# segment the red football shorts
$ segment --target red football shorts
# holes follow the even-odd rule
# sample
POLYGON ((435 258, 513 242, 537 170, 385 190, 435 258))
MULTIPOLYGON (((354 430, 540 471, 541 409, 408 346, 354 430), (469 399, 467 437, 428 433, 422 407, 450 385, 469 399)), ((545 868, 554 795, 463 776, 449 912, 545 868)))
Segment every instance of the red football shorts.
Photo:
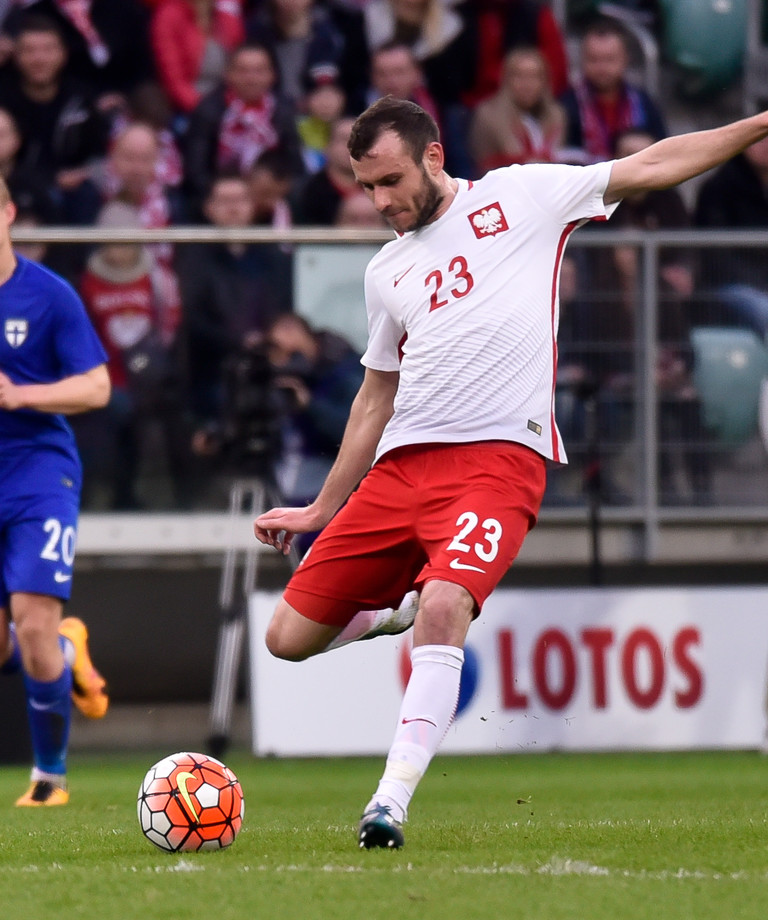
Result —
POLYGON ((477 612, 513 562, 528 531, 534 526, 545 489, 545 458, 525 446, 511 442, 493 441, 461 444, 422 444, 393 449, 377 462, 354 493, 319 536, 289 582, 284 595, 286 601, 307 618, 326 625, 345 626, 358 610, 397 607, 406 593, 434 578, 462 585, 475 600, 477 612))

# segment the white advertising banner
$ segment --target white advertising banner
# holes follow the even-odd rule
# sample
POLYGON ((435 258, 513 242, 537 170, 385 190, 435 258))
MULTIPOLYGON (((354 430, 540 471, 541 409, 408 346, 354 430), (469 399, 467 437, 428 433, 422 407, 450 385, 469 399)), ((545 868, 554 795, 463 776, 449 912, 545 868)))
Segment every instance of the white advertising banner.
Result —
MULTIPOLYGON (((648 589, 500 589, 491 596, 469 634, 457 717, 440 750, 465 753, 564 750, 758 748, 765 733, 766 668, 768 664, 768 588, 656 588, 648 589)), ((389 748, 409 668, 410 635, 356 643, 298 664, 279 661, 268 654, 262 637, 280 594, 256 592, 250 603, 251 703, 254 753, 290 756, 382 754, 389 748)))

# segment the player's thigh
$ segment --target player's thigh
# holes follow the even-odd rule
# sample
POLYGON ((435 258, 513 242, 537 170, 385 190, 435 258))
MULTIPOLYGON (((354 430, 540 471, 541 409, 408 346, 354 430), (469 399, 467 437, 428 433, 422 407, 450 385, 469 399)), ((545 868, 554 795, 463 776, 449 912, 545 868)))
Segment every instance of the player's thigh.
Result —
POLYGON ((546 483, 545 461, 536 453, 519 445, 491 445, 474 453, 469 449, 459 450, 449 476, 436 475, 430 502, 426 504, 420 523, 420 534, 427 549, 429 560, 417 579, 418 584, 432 579, 443 579, 463 586, 474 598, 478 609, 513 563, 527 534, 536 522, 546 483))
POLYGON ((4 590, 8 595, 21 592, 48 596, 64 600, 70 597, 76 546, 78 504, 76 497, 68 493, 60 494, 53 492, 33 497, 6 522, 2 562, 2 579, 4 590))
POLYGON ((300 613, 283 599, 279 603, 268 626, 265 638, 265 643, 269 651, 276 657, 291 661, 300 661, 324 651, 328 645, 341 631, 341 627, 319 623, 300 613))
POLYGON ((415 537, 413 500, 408 494, 407 487, 384 465, 381 470, 375 467, 347 503, 321 533, 289 582, 283 599, 294 609, 317 623, 343 628, 359 610, 397 606, 412 586, 415 576, 427 558, 415 537))

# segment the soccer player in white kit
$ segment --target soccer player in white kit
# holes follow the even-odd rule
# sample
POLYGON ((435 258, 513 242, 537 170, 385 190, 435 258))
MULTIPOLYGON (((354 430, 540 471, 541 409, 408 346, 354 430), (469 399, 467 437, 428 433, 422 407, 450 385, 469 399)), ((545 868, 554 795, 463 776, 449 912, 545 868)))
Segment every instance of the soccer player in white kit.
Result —
POLYGON ((607 219, 624 195, 674 185, 725 161, 768 134, 768 112, 719 128, 666 139, 625 159, 582 167, 549 164, 502 167, 474 183, 447 175, 437 125, 415 104, 387 97, 375 103, 356 120, 348 146, 358 182, 398 235, 370 261, 364 281, 369 330, 365 379, 352 408, 337 459, 317 499, 305 508, 275 508, 255 519, 256 538, 287 553, 295 533, 323 531, 289 583, 269 625, 266 642, 274 656, 297 661, 358 639, 402 631, 414 623, 412 669, 383 775, 359 822, 358 841, 362 848, 399 848, 404 842, 402 827, 411 797, 455 715, 466 634, 483 603, 513 561, 529 529, 534 525, 545 487, 545 462, 567 460, 553 413, 557 355, 559 269, 571 232, 588 219, 607 219))

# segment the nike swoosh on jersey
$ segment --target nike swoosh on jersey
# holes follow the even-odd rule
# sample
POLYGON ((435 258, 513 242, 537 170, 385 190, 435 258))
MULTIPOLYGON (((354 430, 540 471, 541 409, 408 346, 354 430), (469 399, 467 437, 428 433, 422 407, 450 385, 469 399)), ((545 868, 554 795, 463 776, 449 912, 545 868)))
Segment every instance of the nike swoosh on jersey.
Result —
POLYGON ((63 583, 68 581, 72 578, 72 574, 68 574, 58 571, 54 572, 54 580, 58 583, 63 583))
POLYGON ((415 262, 399 276, 395 277, 394 282, 394 287, 397 287, 401 280, 415 267, 415 262))
POLYGON ((436 723, 429 719, 422 717, 408 719, 404 718, 402 720, 402 724, 407 724, 420 721, 425 722, 437 728, 436 723))
POLYGON ((453 558, 450 563, 450 567, 454 569, 460 569, 476 571, 481 573, 485 573, 484 569, 468 564, 462 563, 457 559, 453 558))

